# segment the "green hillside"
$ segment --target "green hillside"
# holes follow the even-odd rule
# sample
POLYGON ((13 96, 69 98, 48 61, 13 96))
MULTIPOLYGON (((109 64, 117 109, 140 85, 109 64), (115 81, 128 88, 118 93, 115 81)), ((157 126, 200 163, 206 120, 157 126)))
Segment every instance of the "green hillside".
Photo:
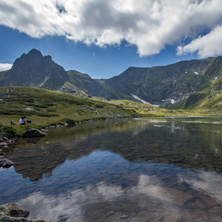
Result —
POLYGON ((210 86, 206 89, 202 91, 200 91, 190 96, 187 100, 185 106, 185 108, 190 110, 194 110, 197 112, 204 114, 212 114, 221 115, 222 113, 222 78, 217 78, 213 81, 209 81, 208 85, 210 86))
POLYGON ((32 126, 21 126, 17 125, 13 126, 15 134, 20 134, 28 127, 32 127, 41 128, 52 124, 64 122, 76 122, 86 120, 105 118, 137 117, 142 116, 160 116, 183 115, 189 115, 182 110, 174 111, 160 108, 125 100, 111 100, 109 101, 98 98, 83 98, 59 92, 36 88, 28 87, 0 87, 0 126, 10 126, 10 121, 18 122, 21 117, 25 115, 28 119, 32 120, 32 126))
POLYGON ((190 99, 198 93, 208 89, 213 81, 222 77, 222 57, 218 55, 218 57, 199 60, 184 61, 169 65, 156 67, 147 68, 131 67, 118 76, 113 77, 104 83, 114 89, 118 90, 122 93, 126 95, 135 95, 140 98, 152 104, 157 104, 163 107, 168 107, 187 108, 186 104, 186 100, 190 99), (173 104, 178 103, 175 105, 173 104))
POLYGON ((53 122, 59 122, 63 120, 61 119, 68 118, 72 119, 75 121, 80 121, 84 119, 98 118, 103 117, 111 117, 119 115, 124 116, 129 116, 131 113, 120 106, 115 105, 93 100, 92 99, 84 98, 62 93, 43 89, 28 87, 0 87, 0 101, 1 105, 0 107, 1 123, 5 124, 7 123, 4 119, 9 116, 15 120, 19 118, 23 115, 34 118, 35 123, 42 122, 48 123, 53 122))

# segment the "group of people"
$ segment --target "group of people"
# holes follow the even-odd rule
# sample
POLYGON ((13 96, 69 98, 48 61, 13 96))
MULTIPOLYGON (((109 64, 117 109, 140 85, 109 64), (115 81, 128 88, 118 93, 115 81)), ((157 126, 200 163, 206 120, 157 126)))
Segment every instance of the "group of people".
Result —
POLYGON ((15 123, 14 121, 11 121, 11 125, 20 125, 31 124, 31 120, 28 120, 26 116, 25 116, 21 117, 21 119, 19 121, 19 123, 15 123))

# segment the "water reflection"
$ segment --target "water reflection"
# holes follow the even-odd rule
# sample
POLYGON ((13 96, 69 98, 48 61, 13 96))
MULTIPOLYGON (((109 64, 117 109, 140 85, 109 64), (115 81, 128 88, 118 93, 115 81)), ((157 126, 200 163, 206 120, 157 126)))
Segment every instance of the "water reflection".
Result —
POLYGON ((30 210, 32 218, 43 218, 54 221, 119 221, 203 221, 221 221, 222 211, 222 187, 217 185, 222 183, 222 178, 221 174, 186 169, 166 164, 144 163, 131 163, 125 160, 120 156, 110 152, 104 151, 95 151, 89 155, 73 162, 69 161, 59 168, 55 170, 53 177, 45 178, 43 182, 39 182, 30 194, 18 200, 19 205, 30 210))
POLYGON ((32 141, 28 140, 22 141, 7 157, 15 163, 15 167, 6 170, 0 169, 0 203, 12 202, 17 201, 17 203, 31 212, 31 218, 41 218, 53 221, 78 221, 83 222, 96 221, 100 222, 119 221, 170 221, 222 221, 222 142, 221 134, 222 130, 222 124, 217 121, 206 121, 186 122, 189 120, 159 120, 126 120, 106 121, 83 125, 71 128, 59 128, 48 132, 48 136, 39 140, 32 141))
POLYGON ((193 124, 182 121, 150 120, 135 120, 129 121, 122 120, 113 122, 98 122, 93 129, 93 124, 89 124, 71 128, 61 128, 50 131, 48 136, 35 142, 27 140, 18 146, 13 152, 8 155, 9 159, 15 162, 15 170, 23 175, 24 178, 29 178, 33 181, 37 181, 45 175, 51 175, 53 170, 58 166, 64 163, 66 159, 74 160, 89 154, 94 150, 109 150, 113 152, 121 154, 125 158, 130 161, 138 162, 149 161, 161 163, 165 163, 174 164, 185 167, 204 170, 222 172, 222 142, 221 133, 215 133, 214 131, 222 132, 222 124, 198 124, 194 122, 193 124))

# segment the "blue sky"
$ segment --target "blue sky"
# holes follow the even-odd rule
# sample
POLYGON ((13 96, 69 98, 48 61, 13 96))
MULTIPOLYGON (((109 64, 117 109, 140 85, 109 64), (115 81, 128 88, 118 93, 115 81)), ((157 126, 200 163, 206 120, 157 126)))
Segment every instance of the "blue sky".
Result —
POLYGON ((14 1, 1 0, 0 5, 0 71, 9 68, 16 58, 20 57, 23 53, 27 53, 34 48, 40 50, 43 55, 51 55, 54 61, 65 68, 65 70, 77 70, 83 73, 86 73, 95 78, 109 78, 113 76, 118 75, 130 66, 147 67, 170 64, 183 60, 196 59, 220 55, 222 54, 222 4, 221 0, 146 0, 109 0, 105 1, 99 0, 52 0, 44 1, 12 0, 14 1))

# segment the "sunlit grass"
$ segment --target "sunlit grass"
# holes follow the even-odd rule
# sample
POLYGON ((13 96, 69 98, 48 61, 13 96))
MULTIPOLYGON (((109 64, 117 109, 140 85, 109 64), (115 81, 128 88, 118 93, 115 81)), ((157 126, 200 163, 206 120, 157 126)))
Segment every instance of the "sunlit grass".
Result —
MULTIPOLYGON (((64 122, 76 122, 86 120, 106 118, 129 117, 156 117, 179 116, 202 115, 208 115, 210 112, 205 111, 210 108, 208 107, 206 101, 202 101, 200 106, 194 109, 187 110, 177 109, 165 109, 149 105, 127 100, 106 100, 99 98, 83 98, 58 92, 43 89, 28 87, 0 87, 0 125, 1 129, 6 126, 11 128, 11 131, 16 135, 20 135, 29 127, 42 128, 49 125, 64 122), (17 125, 13 126, 9 125, 11 121, 18 122, 20 118, 25 115, 25 116, 32 121, 32 125, 22 126, 17 125), (201 108, 206 106, 207 108, 203 109, 201 108)), ((222 101, 222 94, 216 98, 212 99, 209 104, 212 106, 222 101)), ((8 127, 8 131, 10 131, 8 127)))

